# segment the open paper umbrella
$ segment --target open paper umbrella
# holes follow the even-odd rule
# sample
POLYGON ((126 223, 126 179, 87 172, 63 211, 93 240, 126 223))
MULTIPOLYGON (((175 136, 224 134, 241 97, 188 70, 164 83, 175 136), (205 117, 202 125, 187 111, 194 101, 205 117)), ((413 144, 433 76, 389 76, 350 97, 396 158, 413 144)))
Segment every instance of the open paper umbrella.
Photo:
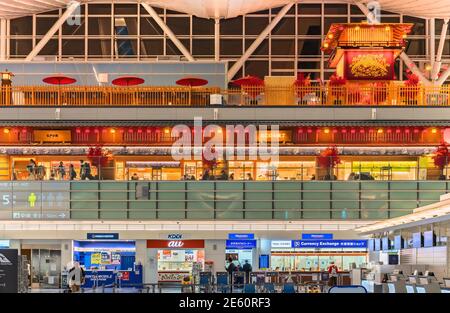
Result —
POLYGON ((260 91, 260 88, 254 88, 264 86, 264 80, 263 80, 258 77, 249 75, 244 77, 243 77, 233 81, 231 82, 234 84, 243 87, 241 88, 251 96, 249 97, 255 98, 259 95, 260 91))
POLYGON ((176 81, 176 83, 177 85, 193 87, 199 86, 203 86, 209 83, 208 82, 206 79, 205 79, 194 77, 186 77, 176 81))
POLYGON ((61 92, 59 87, 62 85, 69 85, 75 83, 77 80, 73 78, 66 76, 60 75, 56 75, 54 76, 50 76, 43 79, 43 82, 53 85, 58 85, 58 104, 62 103, 61 102, 61 92))
POLYGON ((55 76, 50 76, 43 79, 43 82, 54 85, 67 85, 75 83, 77 80, 73 78, 65 76, 59 75, 55 76))
POLYGON ((112 81, 112 84, 118 86, 134 86, 143 84, 146 81, 143 79, 138 77, 130 76, 123 76, 125 77, 120 77, 112 81))
POLYGON ((192 87, 196 87, 203 86, 209 83, 208 82, 206 79, 205 79, 194 77, 186 77, 176 81, 177 86, 178 85, 185 86, 189 86, 189 105, 191 105, 192 99, 192 87))

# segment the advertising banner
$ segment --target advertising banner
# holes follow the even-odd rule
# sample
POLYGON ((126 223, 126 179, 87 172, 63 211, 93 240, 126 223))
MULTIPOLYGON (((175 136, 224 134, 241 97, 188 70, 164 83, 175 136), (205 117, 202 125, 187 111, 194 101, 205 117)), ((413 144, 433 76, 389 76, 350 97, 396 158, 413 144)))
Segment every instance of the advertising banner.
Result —
POLYGON ((323 239, 332 240, 333 238, 333 234, 329 233, 317 234, 304 234, 306 233, 302 234, 302 240, 312 240, 323 239))
POLYGON ((0 293, 18 293, 18 249, 0 249, 0 293))
POLYGON ((253 240, 255 237, 253 233, 248 233, 246 234, 242 233, 238 234, 236 233, 232 233, 228 235, 228 239, 233 240, 253 240))
POLYGON ((320 249, 325 248, 367 248, 367 240, 292 240, 292 248, 316 248, 320 249))
POLYGON ((226 240, 226 249, 251 249, 256 248, 256 240, 226 240))

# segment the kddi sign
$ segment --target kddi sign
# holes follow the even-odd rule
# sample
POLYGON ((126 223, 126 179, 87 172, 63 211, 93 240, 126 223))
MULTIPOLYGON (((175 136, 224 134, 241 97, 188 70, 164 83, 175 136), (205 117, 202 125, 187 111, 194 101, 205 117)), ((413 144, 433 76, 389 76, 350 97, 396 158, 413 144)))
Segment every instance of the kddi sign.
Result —
POLYGON ((183 237, 183 235, 181 234, 169 234, 167 238, 170 240, 181 240, 183 237))

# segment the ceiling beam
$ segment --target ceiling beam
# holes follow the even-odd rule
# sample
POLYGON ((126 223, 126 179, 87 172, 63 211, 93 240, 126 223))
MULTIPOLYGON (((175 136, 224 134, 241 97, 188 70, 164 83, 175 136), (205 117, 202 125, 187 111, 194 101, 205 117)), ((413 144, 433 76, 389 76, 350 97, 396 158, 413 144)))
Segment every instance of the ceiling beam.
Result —
POLYGON ((144 8, 161 28, 169 38, 186 58, 187 60, 191 62, 195 61, 195 60, 191 54, 181 42, 167 25, 161 18, 158 14, 149 4, 145 3, 141 3, 144 8))
POLYGON ((275 17, 263 31, 259 35, 255 40, 240 58, 233 65, 228 72, 227 77, 228 75, 228 81, 231 81, 233 78, 242 67, 245 62, 251 56, 273 29, 287 13, 291 9, 294 4, 295 3, 291 2, 283 7, 275 17))
POLYGON ((25 59, 27 61, 31 61, 39 54, 42 49, 49 41, 53 36, 67 20, 75 11, 80 5, 80 2, 76 1, 73 1, 68 7, 65 11, 64 13, 57 21, 49 30, 46 34, 38 43, 25 59))

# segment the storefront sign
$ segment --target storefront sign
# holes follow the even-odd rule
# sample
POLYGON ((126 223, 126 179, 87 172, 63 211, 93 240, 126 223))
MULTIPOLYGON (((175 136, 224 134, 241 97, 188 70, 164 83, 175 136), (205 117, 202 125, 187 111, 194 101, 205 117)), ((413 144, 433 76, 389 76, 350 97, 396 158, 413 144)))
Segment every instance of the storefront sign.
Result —
POLYGON ((226 240, 226 249, 251 249, 256 248, 256 240, 226 240))
POLYGON ((0 293, 18 293, 18 250, 14 249, 0 249, 0 293))
POLYGON ((71 131, 61 130, 34 130, 33 135, 34 133, 34 141, 37 142, 47 142, 58 143, 71 142, 71 131))
POLYGON ((119 234, 117 233, 87 233, 87 239, 92 240, 118 240, 119 238, 119 234))
POLYGON ((318 249, 325 248, 367 248, 367 240, 292 240, 292 248, 320 248, 318 249))
POLYGON ((204 249, 205 245, 205 244, 204 240, 147 240, 147 248, 163 248, 168 249, 166 248, 173 249, 204 249))
POLYGON ((10 246, 10 240, 0 240, 0 248, 9 248, 10 246))
POLYGON ((286 241, 286 240, 284 241, 271 241, 271 247, 274 248, 291 248, 292 246, 292 242, 290 241, 286 241))
POLYGON ((253 233, 249 233, 245 234, 230 234, 228 235, 228 239, 233 240, 253 240, 255 237, 253 233))
POLYGON ((168 239, 173 240, 179 240, 183 238, 183 235, 181 234, 169 234, 167 237, 168 239))
POLYGON ((316 240, 320 239, 331 240, 333 239, 333 234, 330 234, 326 233, 324 234, 302 234, 302 240, 316 240))

